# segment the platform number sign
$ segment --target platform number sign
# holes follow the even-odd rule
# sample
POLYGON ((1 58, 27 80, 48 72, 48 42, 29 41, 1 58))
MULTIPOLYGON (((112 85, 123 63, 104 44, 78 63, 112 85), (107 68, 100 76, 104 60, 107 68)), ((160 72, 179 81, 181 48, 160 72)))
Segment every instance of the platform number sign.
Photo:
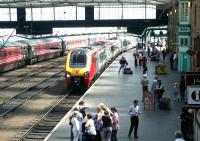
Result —
POLYGON ((198 90, 196 90, 192 92, 191 97, 193 100, 197 102, 200 101, 200 91, 198 90))
POLYGON ((200 108, 200 85, 193 85, 191 86, 187 86, 187 97, 188 97, 187 101, 189 105, 192 105, 200 108))

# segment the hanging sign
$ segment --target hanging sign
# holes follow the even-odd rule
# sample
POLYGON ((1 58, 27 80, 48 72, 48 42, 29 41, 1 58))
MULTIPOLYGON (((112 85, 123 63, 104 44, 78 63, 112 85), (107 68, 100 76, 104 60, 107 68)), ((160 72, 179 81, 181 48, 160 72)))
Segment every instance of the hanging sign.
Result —
POLYGON ((191 86, 187 86, 187 95, 188 99, 187 100, 188 105, 192 105, 193 107, 200 108, 200 85, 189 85, 191 86))

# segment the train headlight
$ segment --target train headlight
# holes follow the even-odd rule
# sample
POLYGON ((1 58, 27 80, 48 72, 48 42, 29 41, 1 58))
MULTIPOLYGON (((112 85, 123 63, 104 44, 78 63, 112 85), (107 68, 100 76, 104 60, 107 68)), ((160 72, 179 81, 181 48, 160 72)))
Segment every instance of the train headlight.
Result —
POLYGON ((65 72, 65 77, 70 78, 71 77, 71 73, 67 72, 65 72))
POLYGON ((84 73, 84 77, 87 78, 89 77, 89 71, 87 71, 84 73))

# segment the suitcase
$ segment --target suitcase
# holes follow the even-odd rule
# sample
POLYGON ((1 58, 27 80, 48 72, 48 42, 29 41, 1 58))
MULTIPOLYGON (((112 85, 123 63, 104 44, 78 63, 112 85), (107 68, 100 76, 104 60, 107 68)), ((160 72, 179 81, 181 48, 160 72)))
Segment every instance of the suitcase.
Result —
POLYGON ((160 98, 159 106, 160 110, 170 110, 171 108, 171 99, 169 98, 162 98, 161 100, 160 98))
POLYGON ((124 68, 124 69, 123 73, 126 74, 133 74, 133 70, 132 72, 131 68, 124 68))

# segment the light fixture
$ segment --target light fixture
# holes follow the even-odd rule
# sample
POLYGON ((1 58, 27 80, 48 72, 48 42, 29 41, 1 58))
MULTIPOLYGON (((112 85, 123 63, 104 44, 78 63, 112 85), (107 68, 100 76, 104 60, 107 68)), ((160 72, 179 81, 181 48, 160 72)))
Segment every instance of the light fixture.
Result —
POLYGON ((176 9, 174 11, 176 14, 176 9))
POLYGON ((172 11, 171 10, 170 15, 172 15, 172 11))
POLYGON ((167 12, 167 17, 169 15, 167 12))
POLYGON ((188 7, 191 7, 191 2, 188 2, 188 7))

